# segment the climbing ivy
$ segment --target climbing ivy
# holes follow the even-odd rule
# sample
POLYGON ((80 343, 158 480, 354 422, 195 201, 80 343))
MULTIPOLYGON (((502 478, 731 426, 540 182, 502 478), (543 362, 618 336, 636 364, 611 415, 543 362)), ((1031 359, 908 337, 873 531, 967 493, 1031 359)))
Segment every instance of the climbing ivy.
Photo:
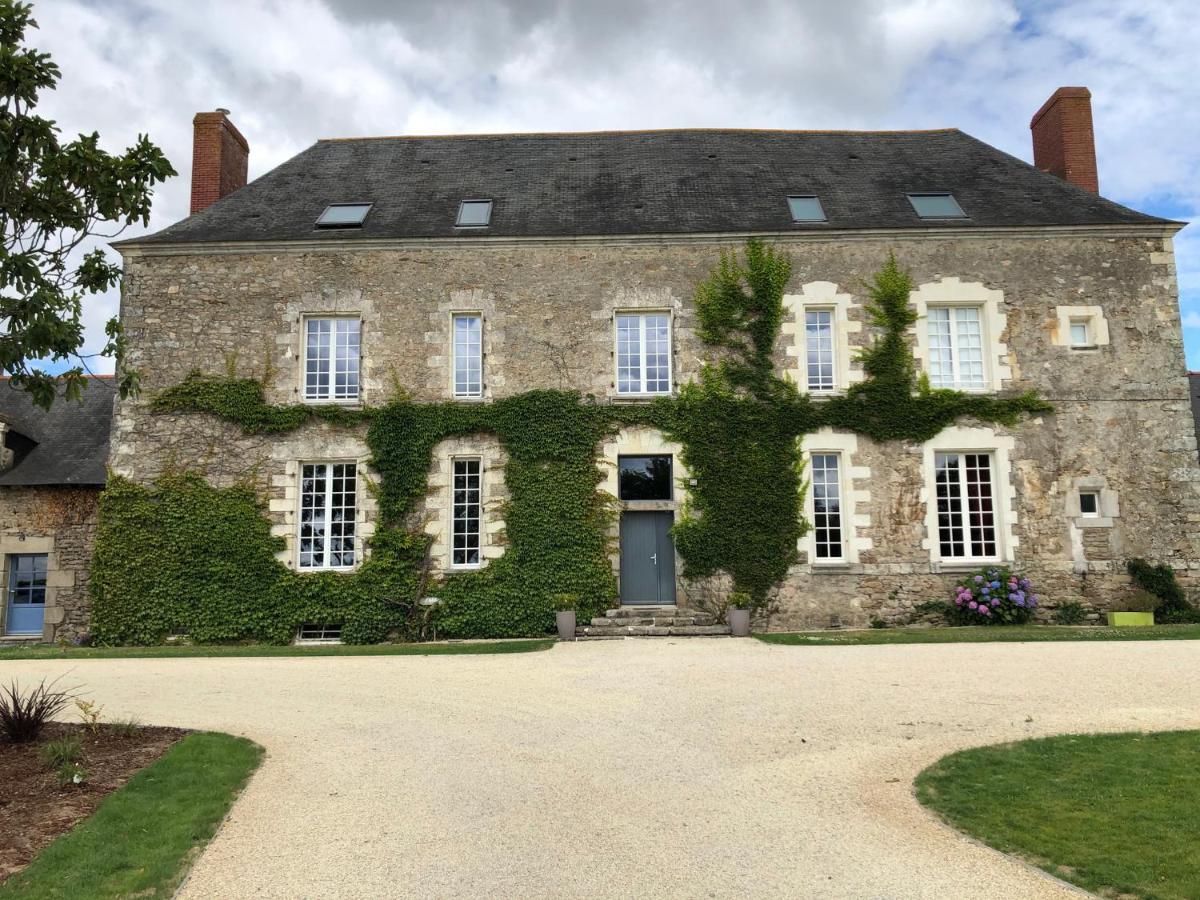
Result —
POLYGON ((552 628, 554 594, 578 594, 583 621, 613 602, 617 588, 610 561, 615 508, 599 490, 598 445, 623 426, 652 425, 683 446, 683 461, 694 481, 673 536, 689 579, 724 573, 760 607, 796 560, 797 541, 806 531, 801 437, 826 425, 883 440, 925 440, 961 416, 1004 423, 1049 407, 1032 394, 1000 399, 932 389, 917 377, 905 331, 917 320, 909 302, 912 281, 891 256, 869 285, 872 341, 861 353, 865 379, 841 396, 816 403, 775 373, 774 356, 791 269, 789 258, 759 241, 750 240, 743 260, 728 252, 696 293, 698 333, 718 358, 677 396, 642 405, 601 404, 570 391, 537 390, 487 404, 417 403, 403 397, 375 408, 267 404, 259 380, 193 375, 154 398, 155 413, 203 412, 237 424, 248 433, 283 433, 313 421, 365 427, 381 514, 369 556, 354 573, 297 574, 276 560, 283 541, 273 535, 252 484, 216 489, 195 473, 170 473, 149 487, 113 477, 103 496, 92 582, 96 638, 109 643, 151 643, 182 632, 199 641, 288 641, 301 621, 344 622, 343 639, 358 642, 424 637, 433 623, 417 600, 437 595, 436 628, 446 638, 541 635, 552 628), (429 570, 429 543, 420 516, 433 449, 441 440, 475 434, 494 434, 507 450, 506 552, 479 571, 434 577, 429 570))

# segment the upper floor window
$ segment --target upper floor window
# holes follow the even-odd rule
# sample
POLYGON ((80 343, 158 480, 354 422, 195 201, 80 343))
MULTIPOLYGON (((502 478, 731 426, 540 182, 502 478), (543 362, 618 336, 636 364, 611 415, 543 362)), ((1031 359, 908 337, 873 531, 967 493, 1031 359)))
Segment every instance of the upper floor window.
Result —
POLYGON ((646 314, 617 314, 616 321, 617 388, 619 394, 663 394, 671 392, 671 350, 670 317, 668 313, 650 313, 646 314))
POLYGON ((482 317, 477 314, 458 314, 453 316, 453 395, 459 398, 477 398, 483 396, 482 367, 482 317))
POLYGON ((806 379, 807 387, 810 392, 830 391, 835 388, 835 346, 834 337, 835 317, 833 309, 807 309, 805 313, 805 331, 806 379))
POLYGON ((928 193, 913 193, 907 194, 908 199, 916 214, 921 218, 966 218, 965 213, 953 195, 947 192, 932 192, 928 193))
POLYGON ((928 307, 927 321, 929 352, 929 375, 932 386, 942 388, 980 390, 985 387, 985 362, 983 342, 982 309, 975 306, 928 307))
POLYGON ((335 569, 352 567, 355 562, 355 530, 357 483, 355 462, 338 463, 305 463, 301 468, 299 539, 299 553, 298 564, 300 569, 335 569))
POLYGON ((360 320, 356 318, 314 318, 306 319, 304 345, 304 399, 308 401, 354 401, 359 398, 360 378, 360 320))
POLYGON ((951 560, 986 560, 998 558, 998 548, 996 503, 991 452, 937 452, 934 457, 936 489, 938 544, 941 558, 951 560))

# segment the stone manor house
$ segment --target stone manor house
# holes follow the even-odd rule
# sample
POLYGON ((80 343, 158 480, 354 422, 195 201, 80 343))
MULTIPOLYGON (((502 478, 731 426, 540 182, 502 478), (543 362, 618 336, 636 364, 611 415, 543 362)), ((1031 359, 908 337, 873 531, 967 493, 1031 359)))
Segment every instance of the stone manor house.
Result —
MULTIPOLYGON (((1200 481, 1180 327, 1172 236, 1182 225, 1136 212, 1100 197, 1088 90, 1061 87, 1032 119, 1033 166, 958 131, 827 132, 706 129, 322 140, 248 185, 248 144, 223 110, 196 115, 191 217, 158 233, 117 244, 126 262, 121 314, 144 393, 116 404, 109 467, 121 476, 147 484, 181 461, 195 462, 215 485, 231 485, 254 469, 285 564, 299 571, 353 571, 363 560, 377 517, 365 430, 314 422, 284 435, 253 435, 208 415, 152 413, 151 399, 196 372, 264 377, 268 403, 377 405, 403 390, 415 400, 481 404, 538 388, 573 389, 607 404, 638 404, 679 391, 712 355, 697 337, 693 294, 720 256, 757 235, 789 254, 794 268, 775 357, 777 370, 815 398, 834 396, 864 377, 855 352, 872 340, 864 284, 892 252, 916 282, 911 351, 931 385, 1003 397, 1035 389, 1054 409, 1005 427, 964 419, 925 443, 888 443, 828 429, 806 436, 808 534, 762 628, 786 629, 899 618, 918 601, 947 596, 953 578, 989 562, 1013 564, 1032 579, 1048 606, 1071 600, 1100 611, 1128 588, 1125 560, 1138 556, 1173 565, 1186 580, 1200 563, 1200 481)), ((652 428, 625 428, 595 450, 620 512, 612 559, 622 605, 691 606, 699 589, 682 578, 669 530, 686 503, 690 480, 677 446, 652 428)), ((505 553, 505 447, 493 436, 447 440, 434 449, 424 516, 436 572, 484 568, 505 553)))

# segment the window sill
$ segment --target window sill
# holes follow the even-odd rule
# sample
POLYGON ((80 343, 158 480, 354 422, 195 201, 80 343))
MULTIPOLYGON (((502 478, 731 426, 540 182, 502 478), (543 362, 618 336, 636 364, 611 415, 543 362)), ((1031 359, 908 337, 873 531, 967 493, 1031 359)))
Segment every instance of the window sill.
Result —
POLYGON ((1012 567, 1014 563, 1010 560, 992 559, 960 560, 956 559, 951 561, 934 561, 933 565, 939 573, 957 573, 972 572, 985 567, 1012 567))
POLYGON ((853 564, 847 561, 827 562, 814 561, 810 563, 811 574, 823 573, 834 574, 845 574, 850 573, 853 569, 853 564))
POLYGON ((619 402, 642 403, 651 401, 661 398, 669 398, 675 395, 673 390, 666 392, 633 394, 631 393, 616 393, 609 395, 614 402, 619 402))
POLYGON ((450 565, 446 571, 453 573, 461 572, 464 573, 478 571, 484 568, 483 562, 478 564, 450 565))
POLYGON ((456 395, 452 397, 453 402, 464 403, 483 403, 488 399, 482 395, 456 395))
POLYGON ((351 399, 325 399, 303 398, 301 402, 305 405, 310 406, 334 406, 350 408, 362 408, 363 402, 361 398, 351 399))
POLYGON ((336 573, 345 574, 354 573, 358 567, 357 565, 346 567, 302 567, 298 565, 294 568, 298 573, 303 574, 336 573))

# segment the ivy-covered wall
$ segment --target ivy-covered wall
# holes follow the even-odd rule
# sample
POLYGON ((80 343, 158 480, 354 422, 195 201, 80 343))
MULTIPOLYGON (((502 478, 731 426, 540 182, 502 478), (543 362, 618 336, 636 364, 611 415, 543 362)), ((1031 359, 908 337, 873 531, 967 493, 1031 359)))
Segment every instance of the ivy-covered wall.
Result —
POLYGON ((555 593, 579 594, 583 618, 611 605, 616 596, 607 537, 613 509, 598 488, 597 449, 603 439, 624 425, 652 425, 683 445, 684 460, 693 478, 686 515, 675 529, 676 546, 689 579, 724 574, 763 607, 796 558, 797 539, 803 534, 801 440, 821 426, 853 431, 881 441, 926 439, 961 417, 1013 424, 1021 414, 1050 408, 1030 392, 1000 399, 932 389, 917 379, 907 333, 915 318, 907 302, 913 280, 889 257, 869 285, 872 342, 861 354, 865 380, 837 398, 815 403, 776 373, 775 352, 792 265, 788 255, 751 240, 743 258, 729 251, 696 290, 697 336, 714 351, 714 360, 676 396, 641 405, 606 404, 570 391, 532 390, 486 404, 420 403, 404 398, 359 409, 267 404, 262 380, 196 374, 156 395, 152 413, 169 418, 198 412, 230 422, 249 435, 283 434, 317 422, 336 429, 366 426, 381 518, 367 559, 355 574, 298 575, 276 561, 278 546, 250 482, 216 489, 195 473, 171 472, 150 486, 117 479, 104 496, 94 578, 96 635, 108 642, 153 642, 180 631, 197 640, 287 640, 301 621, 344 621, 344 639, 354 641, 421 636, 430 624, 417 599, 431 593, 441 598, 436 625, 444 636, 491 637, 544 634, 552 624, 550 600, 555 593), (413 522, 435 445, 446 438, 484 432, 498 435, 509 455, 504 478, 512 497, 504 511, 509 550, 481 571, 450 575, 432 584, 427 557, 428 538, 413 522))

